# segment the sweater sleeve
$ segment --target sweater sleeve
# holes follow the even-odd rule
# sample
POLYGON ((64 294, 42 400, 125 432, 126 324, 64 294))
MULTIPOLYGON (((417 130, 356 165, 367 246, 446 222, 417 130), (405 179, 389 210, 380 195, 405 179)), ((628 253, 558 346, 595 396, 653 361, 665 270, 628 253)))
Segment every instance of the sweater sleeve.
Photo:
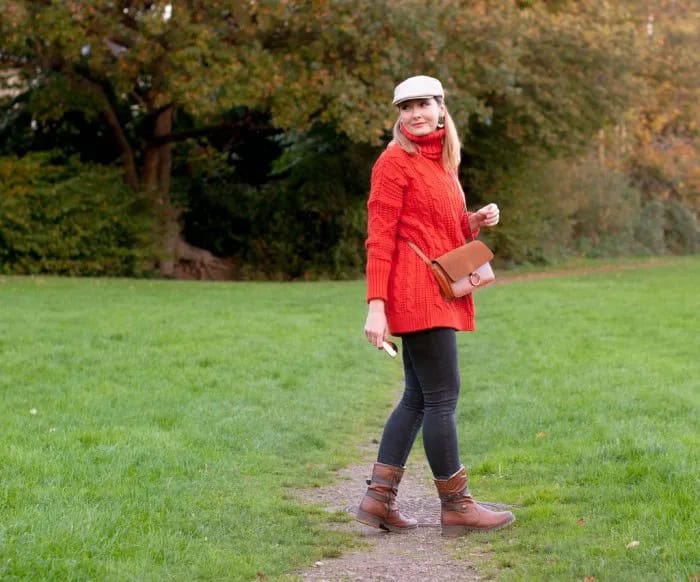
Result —
POLYGON ((474 213, 468 211, 463 214, 461 222, 461 226, 464 237, 468 240, 475 239, 477 238, 480 232, 480 228, 477 227, 476 229, 470 232, 469 221, 469 217, 473 215, 474 213))
POLYGON ((397 229, 403 205, 404 193, 407 183, 404 173, 390 157, 386 155, 388 149, 376 162, 372 172, 370 193, 368 203, 368 236, 366 241, 367 259, 366 273, 367 277, 367 301, 374 299, 387 300, 389 277, 396 245, 397 229))

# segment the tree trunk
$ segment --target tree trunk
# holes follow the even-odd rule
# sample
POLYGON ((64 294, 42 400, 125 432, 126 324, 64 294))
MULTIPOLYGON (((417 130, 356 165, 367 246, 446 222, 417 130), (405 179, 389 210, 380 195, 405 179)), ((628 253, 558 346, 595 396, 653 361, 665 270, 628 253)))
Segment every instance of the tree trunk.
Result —
POLYGON ((174 277, 176 256, 175 249, 177 240, 180 236, 179 212, 172 204, 170 197, 170 176, 172 152, 170 144, 160 142, 157 140, 172 133, 173 109, 171 106, 153 112, 154 119, 152 134, 145 147, 141 179, 142 188, 152 200, 157 217, 156 234, 157 238, 160 242, 158 268, 162 276, 174 277))
POLYGON ((142 170, 142 185, 145 191, 154 198, 156 202, 164 203, 169 202, 170 176, 172 161, 171 144, 161 140, 172 133, 173 110, 171 106, 154 112, 154 125, 152 134, 146 145, 144 153, 144 162, 142 170))
POLYGON ((144 153, 144 163, 142 173, 142 187, 151 197, 158 215, 157 236, 161 242, 158 269, 162 276, 171 278, 186 279, 223 280, 234 278, 233 262, 213 256, 209 251, 192 246, 182 238, 180 222, 181 210, 173 206, 170 195, 172 164, 172 143, 167 138, 171 135, 174 115, 174 107, 170 106, 154 112, 155 117, 152 138, 147 144, 144 153))

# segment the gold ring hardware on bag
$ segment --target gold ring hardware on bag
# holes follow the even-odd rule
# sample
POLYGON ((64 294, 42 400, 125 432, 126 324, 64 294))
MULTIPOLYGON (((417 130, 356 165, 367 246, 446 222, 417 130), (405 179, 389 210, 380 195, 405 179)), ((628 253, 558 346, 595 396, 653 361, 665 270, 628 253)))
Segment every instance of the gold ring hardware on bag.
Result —
POLYGON ((469 275, 469 279, 471 284, 476 287, 480 285, 481 281, 481 277, 479 273, 475 272, 469 275))

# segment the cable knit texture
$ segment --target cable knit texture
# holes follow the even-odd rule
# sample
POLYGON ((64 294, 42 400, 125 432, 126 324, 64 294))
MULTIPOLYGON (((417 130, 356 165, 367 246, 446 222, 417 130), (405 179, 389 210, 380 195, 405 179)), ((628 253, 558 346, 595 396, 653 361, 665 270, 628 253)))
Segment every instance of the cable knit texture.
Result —
POLYGON ((434 258, 461 245, 469 235, 468 217, 462 193, 454 176, 442 167, 442 151, 445 129, 439 129, 426 136, 416 136, 404 131, 405 135, 419 146, 420 152, 412 156, 393 143, 381 154, 373 168, 368 208, 367 269, 367 300, 383 298, 390 332, 395 335, 439 327, 447 327, 461 331, 474 330, 474 308, 472 295, 448 302, 443 299, 430 269, 406 243, 410 240, 420 247, 427 256, 434 258))

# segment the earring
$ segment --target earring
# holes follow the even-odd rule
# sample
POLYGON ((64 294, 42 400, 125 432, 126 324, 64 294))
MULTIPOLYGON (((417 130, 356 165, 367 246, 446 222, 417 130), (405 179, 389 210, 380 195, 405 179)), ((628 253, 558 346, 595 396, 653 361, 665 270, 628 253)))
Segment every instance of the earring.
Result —
POLYGON ((445 119, 444 116, 443 117, 439 117, 438 120, 437 127, 439 128, 443 128, 444 126, 445 119))

